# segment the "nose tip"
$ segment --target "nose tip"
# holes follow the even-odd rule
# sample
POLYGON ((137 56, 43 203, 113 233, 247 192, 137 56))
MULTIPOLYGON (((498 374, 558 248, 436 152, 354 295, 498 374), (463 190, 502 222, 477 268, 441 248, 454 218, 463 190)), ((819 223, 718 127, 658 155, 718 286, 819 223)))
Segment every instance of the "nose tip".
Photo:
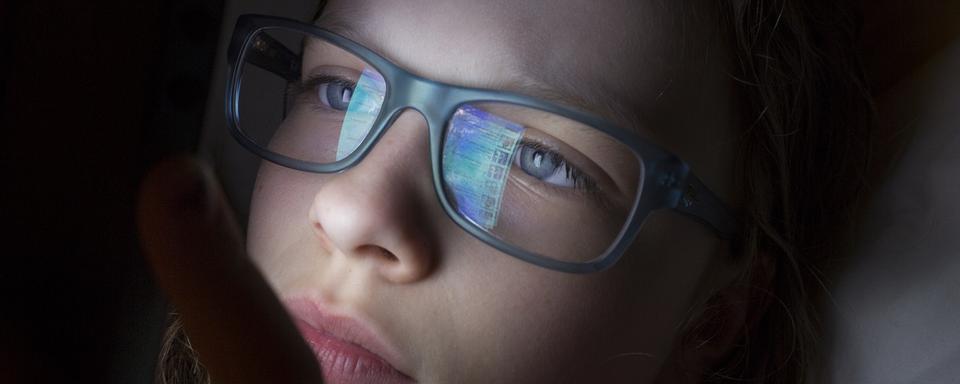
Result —
MULTIPOLYGON (((433 266, 433 252, 422 230, 424 226, 418 225, 412 214, 382 209, 383 205, 344 202, 344 198, 333 200, 332 193, 318 194, 311 209, 310 221, 316 236, 321 245, 337 257, 346 257, 354 261, 375 264, 375 269, 385 280, 395 283, 411 283, 425 278, 433 266), (335 204, 328 203, 335 200, 335 204)), ((352 194, 356 201, 363 200, 356 194, 352 194)))
POLYGON ((331 177, 316 193, 309 214, 311 226, 320 244, 333 254, 347 258, 355 262, 373 263, 382 278, 395 283, 412 283, 428 276, 435 263, 435 237, 432 233, 429 203, 434 200, 429 166, 428 147, 422 120, 418 123, 408 118, 399 118, 361 163, 349 170, 331 177))

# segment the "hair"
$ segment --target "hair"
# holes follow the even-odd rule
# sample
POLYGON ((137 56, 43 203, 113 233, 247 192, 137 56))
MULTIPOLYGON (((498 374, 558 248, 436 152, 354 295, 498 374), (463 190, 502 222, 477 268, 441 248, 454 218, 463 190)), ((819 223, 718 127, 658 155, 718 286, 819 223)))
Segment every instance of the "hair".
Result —
MULTIPOLYGON (((862 194, 875 115, 858 52, 860 20, 855 8, 842 0, 728 0, 720 3, 720 23, 733 53, 733 77, 738 85, 740 116, 747 122, 739 133, 736 184, 743 199, 742 236, 735 245, 747 266, 738 283, 751 287, 762 256, 772 261, 776 275, 762 293, 770 304, 757 323, 742 330, 742 338, 733 351, 719 366, 703 374, 704 382, 804 383, 814 363, 820 332, 818 304, 827 291, 820 272, 825 262, 845 247, 841 245, 862 194)), ((156 373, 157 384, 208 383, 209 378, 196 356, 175 314, 164 338, 156 373)), ((319 17, 327 1, 320 1, 315 18, 319 17)))
POLYGON ((199 360, 195 351, 183 328, 182 322, 175 311, 169 315, 169 324, 163 336, 154 377, 154 384, 210 384, 210 376, 199 360))
POLYGON ((748 266, 739 282, 748 286, 754 283, 760 257, 769 257, 776 275, 760 295, 771 304, 758 323, 745 325, 739 345, 723 364, 707 374, 706 382, 805 383, 815 363, 821 330, 818 307, 828 293, 821 271, 845 248, 845 240, 863 196, 875 122, 875 112, 859 54, 860 13, 851 2, 840 0, 728 0, 721 4, 721 23, 732 47, 741 118, 747 122, 739 134, 736 183, 744 200, 742 236, 737 247, 748 266))

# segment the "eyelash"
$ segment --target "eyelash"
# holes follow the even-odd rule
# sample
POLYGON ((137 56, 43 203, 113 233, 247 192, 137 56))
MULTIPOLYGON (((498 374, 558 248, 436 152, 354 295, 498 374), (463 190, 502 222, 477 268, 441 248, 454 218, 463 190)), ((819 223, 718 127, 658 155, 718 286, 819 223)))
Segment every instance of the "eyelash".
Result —
MULTIPOLYGON (((342 77, 333 75, 319 74, 310 77, 298 82, 292 83, 288 90, 287 95, 288 99, 298 100, 306 95, 311 98, 317 100, 310 105, 317 110, 324 111, 331 111, 330 107, 322 104, 319 99, 318 90, 319 85, 326 83, 338 85, 345 87, 356 88, 356 82, 348 80, 342 77)), ((287 110, 290 110, 288 105, 287 110)))
MULTIPOLYGON (((574 184, 572 189, 555 185, 539 180, 541 184, 562 193, 568 193, 572 190, 578 193, 586 193, 592 195, 596 194, 598 190, 596 181, 577 167, 570 164, 567 159, 553 148, 541 142, 524 138, 518 145, 519 147, 514 156, 520 156, 524 149, 541 152, 550 157, 552 161, 562 167, 567 177, 573 179, 574 184)), ((522 168, 520 171, 526 173, 522 168)))

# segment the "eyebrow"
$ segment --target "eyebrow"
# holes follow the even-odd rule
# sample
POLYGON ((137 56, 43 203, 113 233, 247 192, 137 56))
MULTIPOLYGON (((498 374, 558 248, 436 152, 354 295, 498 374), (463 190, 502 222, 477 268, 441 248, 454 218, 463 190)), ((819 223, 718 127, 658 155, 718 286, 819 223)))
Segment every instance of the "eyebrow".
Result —
MULTIPOLYGON (((624 129, 637 133, 642 132, 642 120, 636 111, 632 111, 615 98, 609 97, 608 93, 596 86, 593 82, 583 79, 565 87, 557 87, 528 75, 519 70, 512 79, 498 79, 490 78, 479 84, 463 84, 462 86, 499 91, 511 92, 547 101, 596 115, 624 129)), ((366 38, 374 34, 363 27, 358 28, 339 12, 324 11, 314 21, 314 25, 335 33, 353 41, 357 42, 380 55, 389 59, 383 52, 387 52, 374 39, 366 38)))

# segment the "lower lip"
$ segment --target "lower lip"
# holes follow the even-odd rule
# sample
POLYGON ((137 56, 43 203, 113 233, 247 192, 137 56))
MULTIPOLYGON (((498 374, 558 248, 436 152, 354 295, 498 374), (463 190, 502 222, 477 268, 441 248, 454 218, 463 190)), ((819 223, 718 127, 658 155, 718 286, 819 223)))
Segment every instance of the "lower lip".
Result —
POLYGON ((355 384, 368 383, 387 384, 400 383, 409 384, 413 381, 398 371, 379 356, 355 344, 334 337, 309 325, 301 320, 297 320, 297 326, 300 332, 311 348, 321 366, 324 383, 333 384, 355 384))

